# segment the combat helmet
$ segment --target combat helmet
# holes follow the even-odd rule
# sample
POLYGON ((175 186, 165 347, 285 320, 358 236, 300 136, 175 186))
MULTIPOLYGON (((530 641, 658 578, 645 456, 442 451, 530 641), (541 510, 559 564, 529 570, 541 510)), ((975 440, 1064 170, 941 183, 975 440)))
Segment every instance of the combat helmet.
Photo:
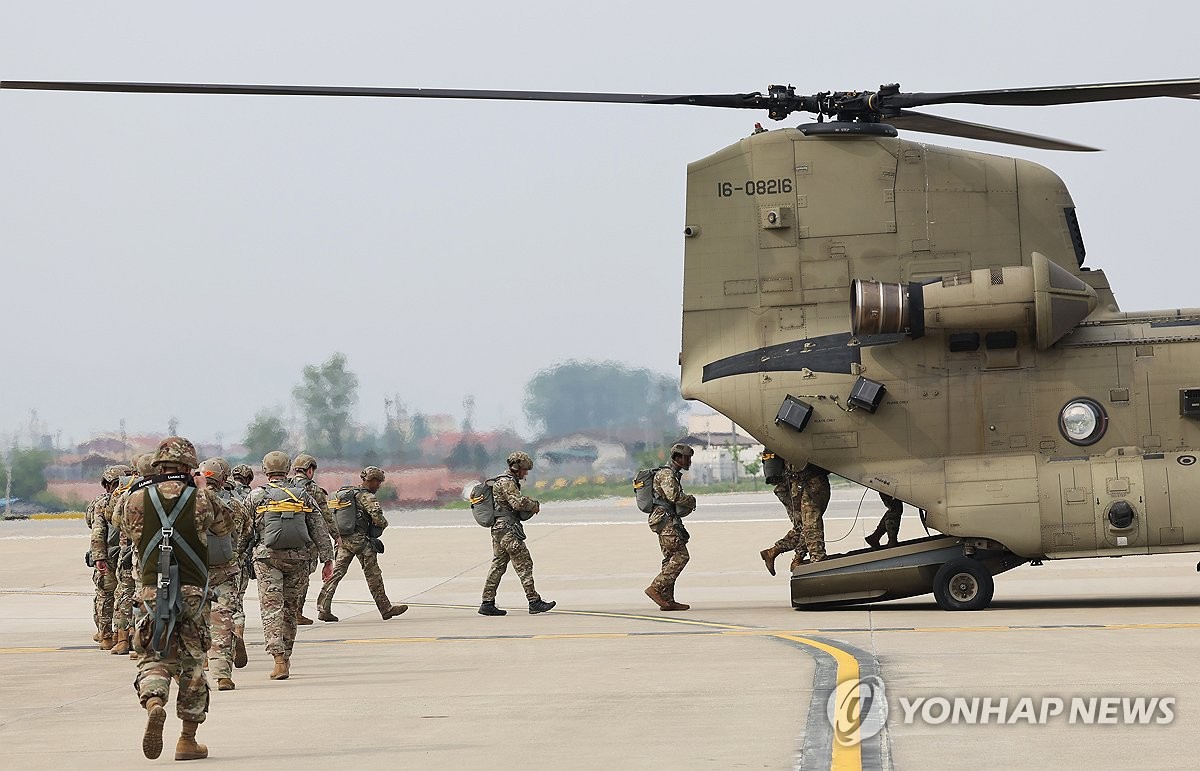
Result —
POLYGON ((192 469, 196 468, 199 464, 195 447, 191 441, 183 437, 173 436, 165 439, 161 442, 151 464, 156 467, 162 464, 176 464, 192 469))
POLYGON ((262 460, 262 469, 265 474, 286 474, 290 468, 290 460, 287 454, 279 450, 267 453, 262 460))
POLYGON ((101 476, 101 482, 107 484, 112 484, 118 481, 129 467, 122 464, 115 464, 106 467, 101 476))
POLYGON ((679 455, 690 459, 694 454, 694 448, 684 443, 676 443, 670 448, 670 456, 679 455))
POLYGON ((254 473, 252 469, 247 464, 240 464, 232 468, 231 476, 234 480, 244 485, 248 485, 253 481, 254 473))
POLYGON ((534 464, 530 456, 526 453, 522 451, 516 451, 507 456, 507 462, 508 466, 516 470, 531 470, 534 464))
POLYGON ((144 453, 135 458, 135 468, 137 475, 144 477, 149 476, 154 473, 153 462, 155 457, 155 453, 144 453))
POLYGON ((383 470, 376 466, 367 466, 361 471, 360 476, 365 483, 375 479, 382 481, 384 480, 386 476, 383 470))
POLYGON ((223 486, 228 477, 228 464, 222 458, 209 458, 199 464, 199 471, 209 480, 218 487, 223 486))
POLYGON ((312 455, 305 453, 301 453, 292 461, 291 465, 292 471, 305 471, 317 468, 317 461, 312 455))

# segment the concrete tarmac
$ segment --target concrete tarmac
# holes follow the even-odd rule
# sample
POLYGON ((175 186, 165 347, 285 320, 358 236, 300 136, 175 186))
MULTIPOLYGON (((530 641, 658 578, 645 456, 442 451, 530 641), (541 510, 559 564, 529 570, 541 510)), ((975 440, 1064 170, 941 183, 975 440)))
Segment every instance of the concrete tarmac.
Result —
MULTIPOLYGON (((1198 651, 1200 587, 1195 554, 1072 561, 1017 568, 996 578, 995 602, 983 612, 949 614, 938 609, 930 596, 850 609, 798 612, 789 607, 785 555, 773 579, 757 555, 789 529, 784 511, 769 493, 703 497, 689 522, 691 559, 676 591, 692 611, 663 614, 642 594, 662 560, 655 537, 629 499, 553 504, 526 525, 539 592, 559 605, 551 614, 528 616, 519 582, 510 568, 497 601, 510 615, 494 619, 475 614, 490 559, 490 539, 465 511, 393 511, 380 560, 391 599, 412 605, 408 613, 386 622, 378 616, 357 566, 341 584, 333 609, 342 621, 301 628, 288 681, 269 681, 253 582, 247 597, 249 667, 235 671, 236 691, 213 692, 210 716, 198 733, 212 753, 206 765, 239 768, 401 765, 421 769, 523 768, 729 768, 858 767, 1043 768, 1047 766, 1169 768, 1191 766, 1200 746, 1200 682, 1189 663, 1198 651), (834 740, 823 706, 834 681, 877 673, 884 684, 889 715, 883 732, 849 748, 834 740), (969 717, 970 702, 992 699, 988 723, 969 717), (1122 714, 1140 697, 1151 712, 1145 724, 1122 714), (962 710, 955 720, 941 714, 957 697, 962 710), (1017 711, 1025 697, 1034 715, 1017 711)), ((92 641, 90 570, 81 563, 88 539, 82 520, 0 522, 0 767, 11 769, 140 764, 144 716, 132 688, 135 664, 97 649, 92 641)), ((883 511, 875 495, 840 487, 825 519, 829 553, 858 548, 883 511)), ((179 724, 170 706, 162 762, 169 762, 179 724)), ((902 540, 925 535, 911 507, 903 521, 902 540)), ((312 617, 319 582, 314 581, 306 611, 312 617)))

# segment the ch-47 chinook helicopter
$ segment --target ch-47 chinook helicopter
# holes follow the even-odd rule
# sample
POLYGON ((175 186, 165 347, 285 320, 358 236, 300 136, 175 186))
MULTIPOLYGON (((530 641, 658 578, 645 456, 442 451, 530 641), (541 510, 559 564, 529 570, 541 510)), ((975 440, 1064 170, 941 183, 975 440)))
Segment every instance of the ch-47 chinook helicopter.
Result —
POLYGON ((930 592, 945 609, 981 609, 993 598, 993 575, 1032 560, 1200 551, 1200 326, 1200 309, 1121 313, 1103 272, 1084 267, 1084 245, 1070 194, 1056 174, 1029 161, 899 140, 896 128, 1046 149, 1092 150, 1069 142, 917 112, 912 107, 941 104, 1050 105, 1157 97, 1200 98, 1200 78, 948 93, 901 93, 897 84, 870 91, 798 95, 791 86, 771 86, 765 94, 679 95, 144 83, 2 82, 0 88, 133 92, 485 99, 687 105, 765 110, 776 121, 798 112, 815 113, 818 123, 757 133, 688 166, 681 370, 681 394, 714 407, 793 464, 810 462, 922 509, 926 525, 944 534, 877 551, 865 550, 798 567, 792 578, 792 605, 814 607, 891 599, 930 592))

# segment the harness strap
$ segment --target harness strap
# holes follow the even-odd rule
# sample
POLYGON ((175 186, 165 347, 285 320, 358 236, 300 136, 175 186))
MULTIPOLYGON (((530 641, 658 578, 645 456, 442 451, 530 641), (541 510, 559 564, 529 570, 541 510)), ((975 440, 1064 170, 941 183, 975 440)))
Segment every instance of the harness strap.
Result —
MULTIPOLYGON (((179 615, 183 610, 180 588, 179 565, 173 558, 174 548, 179 547, 185 556, 196 565, 206 578, 202 596, 207 597, 209 586, 209 577, 207 566, 184 539, 174 539, 174 524, 194 495, 196 489, 189 485, 185 488, 169 514, 165 510, 156 486, 150 487, 148 491, 151 502, 159 518, 161 530, 152 537, 143 555, 143 565, 156 545, 160 548, 158 589, 154 611, 154 625, 151 642, 151 648, 161 655, 168 654, 173 632, 179 615)), ((204 613, 202 602, 198 613, 204 613)))

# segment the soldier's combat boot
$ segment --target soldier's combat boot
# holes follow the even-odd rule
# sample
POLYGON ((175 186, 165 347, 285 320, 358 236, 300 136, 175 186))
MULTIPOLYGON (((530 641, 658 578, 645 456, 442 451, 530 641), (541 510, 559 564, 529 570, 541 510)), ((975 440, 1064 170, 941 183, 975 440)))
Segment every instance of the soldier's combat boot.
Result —
POLYGON ((393 605, 381 614, 383 619, 386 620, 402 614, 408 610, 408 606, 404 604, 399 605, 393 605))
POLYGON ((235 648, 234 653, 234 666, 237 668, 244 668, 248 662, 248 657, 247 652, 242 634, 235 631, 235 635, 234 644, 235 648))
POLYGON ((111 655, 126 655, 130 652, 129 635, 127 630, 118 630, 113 648, 111 650, 111 655))
POLYGON ((540 598, 529 602, 529 614, 538 614, 549 611, 556 606, 556 601, 550 601, 548 602, 540 598))
POLYGON ((99 644, 99 648, 102 650, 111 650, 115 644, 115 639, 113 635, 109 634, 101 637, 99 644))
POLYGON ((776 576, 775 560, 781 552, 774 546, 760 552, 760 556, 763 560, 767 570, 771 576, 776 576))
POLYGON ((670 608, 671 602, 662 596, 662 595, 656 587, 650 586, 645 590, 645 594, 658 605, 661 610, 669 610, 670 608))
POLYGON ((876 549, 880 548, 880 540, 885 533, 885 528, 881 525, 870 535, 866 536, 864 540, 872 549, 876 549))
POLYGON ((100 641, 101 637, 99 630, 97 630, 93 636, 93 641, 94 641, 98 643, 100 641))
POLYGON ((504 616, 508 612, 495 606, 495 601, 483 601, 479 607, 478 612, 480 615, 491 616, 504 616))
POLYGON ((338 622, 339 618, 331 613, 330 611, 324 610, 320 610, 318 614, 318 619, 324 622, 338 622))
POLYGON ((269 676, 271 680, 284 680, 289 678, 289 663, 286 657, 281 654, 274 654, 275 665, 269 676))
POLYGON ((167 715, 163 706, 164 701, 156 696, 147 700, 145 707, 148 715, 147 722, 143 737, 142 745, 144 756, 149 759, 156 759, 160 756, 162 749, 162 733, 167 715))
POLYGON ((685 611, 690 609, 690 605, 682 603, 672 600, 667 608, 661 608, 662 610, 671 611, 685 611))
POLYGON ((297 614, 297 619, 296 621, 297 625, 311 625, 315 622, 313 620, 304 616, 302 612, 297 614))
POLYGON ((176 745, 175 760, 179 761, 184 760, 204 759, 208 757, 208 750, 206 745, 198 743, 195 738, 198 724, 194 722, 184 720, 181 735, 176 745))
POLYGON ((218 690, 223 691, 236 689, 236 685, 231 678, 219 678, 217 682, 218 684, 218 690))

